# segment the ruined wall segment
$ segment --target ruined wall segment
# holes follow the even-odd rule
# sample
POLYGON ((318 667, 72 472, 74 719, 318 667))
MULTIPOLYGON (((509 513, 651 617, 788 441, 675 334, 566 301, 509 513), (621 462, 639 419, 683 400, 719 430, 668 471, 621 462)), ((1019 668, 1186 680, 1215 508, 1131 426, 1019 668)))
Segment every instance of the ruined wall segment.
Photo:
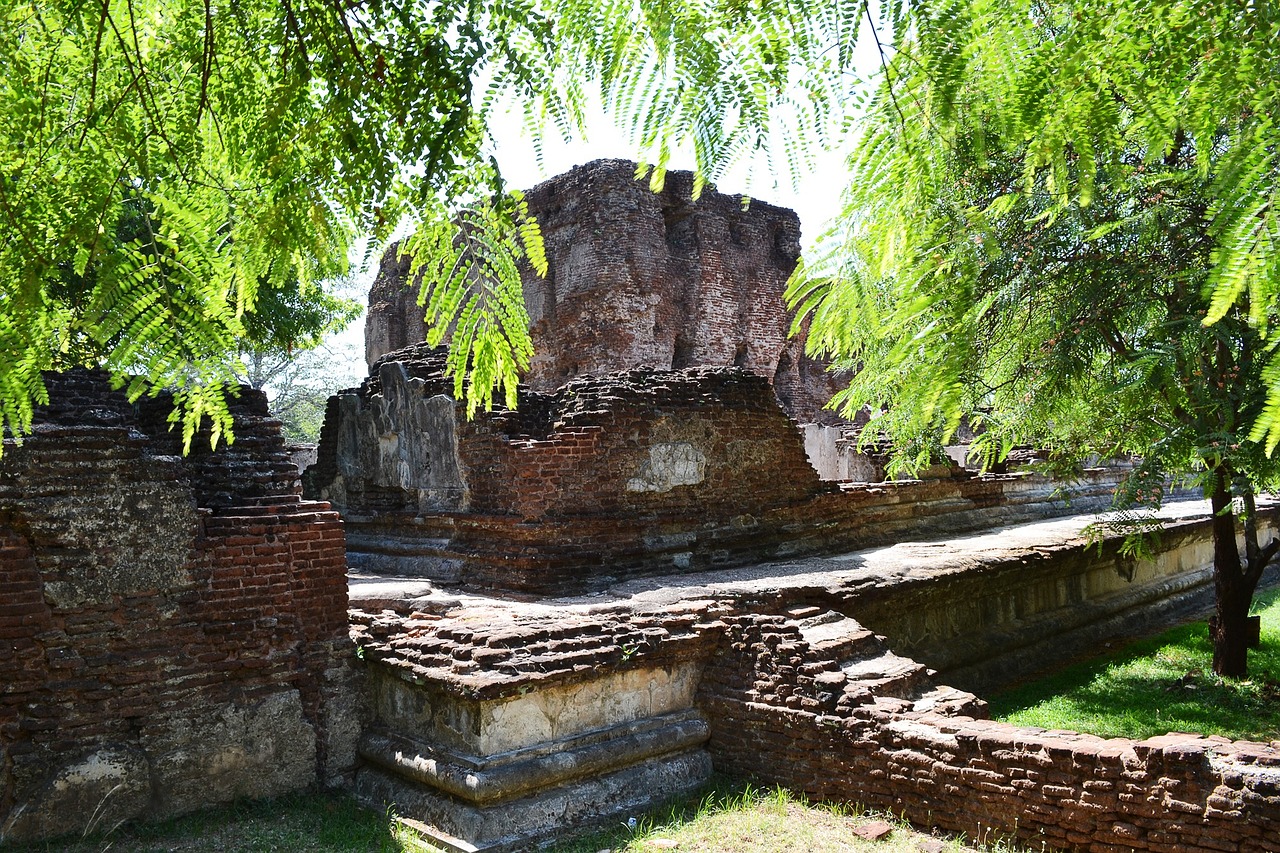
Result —
MULTIPOLYGON (((844 487, 821 479, 808 462, 800 429, 781 409, 767 379, 740 368, 691 368, 675 371, 633 371, 573 380, 551 394, 521 388, 518 410, 481 413, 471 421, 449 395, 453 384, 443 376, 445 351, 420 344, 382 357, 362 387, 331 397, 315 465, 303 475, 307 497, 332 502, 346 520, 349 563, 353 569, 524 592, 563 593, 599 589, 626 578, 675 572, 690 572, 859 547, 1062 513, 1067 508, 1057 484, 1029 475, 974 477, 962 473, 929 481, 844 487)), ((1116 472, 1087 471, 1071 489, 1072 509, 1084 511, 1108 503, 1116 472)))
POLYGON ((525 269, 525 286, 535 340, 535 362, 530 375, 531 386, 548 391, 583 373, 607 373, 635 368, 674 369, 697 366, 735 366, 772 377, 786 343, 787 311, 781 294, 800 254, 799 220, 794 212, 755 200, 744 211, 742 198, 709 189, 693 202, 691 173, 668 172, 662 193, 652 193, 647 179, 637 180, 634 162, 604 159, 574 169, 530 189, 526 198, 543 231, 550 271, 544 279, 525 269))
POLYGON ((465 439, 470 465, 486 468, 486 476, 474 478, 472 508, 478 512, 513 512, 526 520, 589 516, 680 515, 697 512, 715 518, 763 511, 802 502, 825 490, 806 458, 795 427, 775 403, 765 379, 739 368, 693 368, 679 371, 634 371, 571 381, 550 395, 543 422, 530 431, 508 434, 502 421, 478 424, 474 434, 465 439))
POLYGON ((887 809, 918 825, 962 833, 982 841, 1014 837, 1039 849, 1167 853, 1206 850, 1256 852, 1280 850, 1280 742, 1263 744, 1176 733, 1140 741, 1013 726, 980 718, 973 707, 949 698, 932 704, 899 699, 857 681, 826 677, 833 654, 777 618, 766 615, 725 619, 729 626, 722 652, 709 658, 697 704, 712 729, 707 746, 718 771, 783 785, 812 797, 887 809))
MULTIPOLYGON (((1088 610, 1114 638, 1117 617, 1133 628, 1133 601, 1121 587, 1163 585, 1154 560, 1114 578, 1122 536, 1091 542, 1078 535, 1086 520, 1078 518, 1000 531, 1012 543, 1004 553, 976 557, 968 544, 932 542, 844 555, 825 567, 814 560, 613 587, 600 596, 542 601, 443 590, 434 585, 353 581, 353 624, 370 670, 375 720, 362 739, 357 796, 376 809, 393 802, 400 813, 483 849, 523 849, 558 831, 635 812, 641 791, 657 797, 685 789, 715 770, 784 785, 817 798, 887 808, 923 827, 940 827, 985 842, 1015 837, 1032 848, 1100 853, 1280 850, 1280 742, 1253 743, 1175 733, 1139 741, 1012 726, 988 720, 985 703, 950 678, 965 667, 937 673, 909 648, 968 647, 982 634, 989 654, 1025 646, 1023 632, 1052 643, 1055 631, 1030 604, 1042 603, 1061 614, 1088 610), (962 578, 990 575, 1007 584, 1021 571, 1059 588, 1060 601, 1030 602, 1040 593, 1016 589, 982 613, 961 608, 950 631, 921 646, 909 614, 967 600, 962 578), (908 613, 888 639, 862 617, 864 593, 877 600, 875 611, 908 613), (941 580, 933 597, 920 588, 941 580)), ((1168 558, 1201 565, 1212 540, 1207 506, 1174 527, 1168 558)), ((1007 678, 1022 678, 1047 661, 1027 649, 1018 667, 999 667, 1007 678)), ((1276 507, 1266 506, 1266 524, 1273 529, 1276 507)))
POLYGON ((352 770, 358 715, 347 623, 344 544, 340 519, 324 504, 302 501, 282 440, 260 394, 244 393, 235 405, 235 449, 197 450, 187 459, 173 455, 175 438, 155 431, 163 400, 136 407, 110 388, 105 374, 76 371, 46 378, 52 404, 37 412, 34 432, 20 444, 6 439, 0 469, 0 843, 110 828, 126 818, 158 819, 240 797, 271 796, 341 779, 352 770))
MULTIPOLYGON (((543 232, 549 269, 543 278, 527 266, 521 268, 535 354, 526 381, 531 389, 549 393, 578 376, 640 369, 667 370, 695 367, 739 367, 771 381, 787 413, 796 421, 836 423, 842 420, 821 407, 842 384, 825 371, 825 366, 803 355, 804 336, 789 340, 791 319, 782 294, 800 255, 800 224, 794 211, 708 188, 693 202, 693 176, 690 172, 669 171, 662 192, 652 193, 647 178, 636 180, 636 164, 622 160, 597 160, 553 178, 528 191, 526 199, 543 232)), ((393 245, 385 255, 370 294, 366 328, 366 357, 370 365, 388 352, 425 340, 422 309, 417 303, 418 286, 410 286, 408 263, 393 245)))
POLYGON ((426 340, 425 311, 417 302, 418 290, 410 285, 410 259, 401 255, 399 243, 393 243, 382 256, 378 272, 370 289, 365 324, 365 344, 366 362, 370 367, 385 354, 426 340))
POLYGON ((760 532, 756 516, 799 505, 831 490, 809 466, 796 427, 779 408, 766 379, 739 368, 638 371, 574 380, 551 394, 521 388, 518 410, 483 413, 471 421, 449 395, 453 385, 443 377, 445 351, 420 345, 383 357, 361 388, 335 396, 330 402, 316 464, 303 475, 308 496, 331 502, 347 519, 352 567, 523 590, 565 590, 680 565, 694 567, 689 526, 705 525, 718 530, 718 548, 730 561, 734 551, 753 551, 760 532))

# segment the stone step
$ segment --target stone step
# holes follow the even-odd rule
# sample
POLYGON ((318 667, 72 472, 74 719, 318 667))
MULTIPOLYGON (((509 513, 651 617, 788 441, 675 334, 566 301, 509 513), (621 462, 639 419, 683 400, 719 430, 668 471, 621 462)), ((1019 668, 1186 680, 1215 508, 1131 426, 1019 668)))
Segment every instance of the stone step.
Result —
POLYGON ((347 552, 349 568, 356 571, 385 576, 426 578, 445 583, 456 582, 466 558, 464 554, 451 549, 451 540, 444 538, 426 538, 409 541, 362 535, 347 527, 347 552))
POLYGON ((911 710, 915 712, 933 711, 950 716, 961 714, 971 716, 986 716, 986 703, 971 693, 943 685, 925 691, 914 700, 911 710))
POLYGON ((409 826, 438 846, 459 853, 508 853, 533 849, 571 826, 580 827, 616 823, 665 798, 685 795, 703 785, 711 774, 711 760, 703 745, 709 737, 709 725, 693 709, 603 727, 491 755, 469 754, 376 724, 365 730, 358 747, 363 763, 356 773, 355 792, 361 802, 380 811, 393 803, 397 814, 413 822, 409 826))
POLYGON ((349 550, 358 550, 363 552, 402 556, 438 555, 447 554, 452 555, 457 552, 450 551, 452 540, 444 536, 426 536, 410 539, 399 539, 350 531, 347 536, 349 550))

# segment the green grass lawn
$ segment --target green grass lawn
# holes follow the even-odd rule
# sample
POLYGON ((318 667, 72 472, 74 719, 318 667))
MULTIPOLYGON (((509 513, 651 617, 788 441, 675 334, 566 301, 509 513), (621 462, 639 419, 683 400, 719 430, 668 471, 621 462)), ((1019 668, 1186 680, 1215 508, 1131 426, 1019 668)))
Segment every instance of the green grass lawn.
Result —
POLYGON ((351 797, 323 794, 298 794, 267 801, 247 801, 195 813, 169 822, 126 826, 108 834, 83 839, 65 838, 52 842, 15 848, 15 853, 163 853, 210 851, 221 853, 261 853, 265 851, 306 851, 310 853, 353 853, 358 850, 373 853, 411 853, 424 849, 415 843, 413 834, 397 826, 386 815, 360 808, 351 797))
POLYGON ((833 804, 813 804, 781 788, 761 789, 723 779, 706 794, 639 819, 634 829, 621 826, 551 847, 551 853, 644 853, 662 850, 677 850, 685 853, 775 853, 919 853, 927 848, 953 853, 977 850, 997 852, 1018 849, 1003 841, 974 848, 961 836, 932 837, 889 815, 833 804), (892 833, 878 840, 859 837, 854 830, 874 824, 893 826, 892 833))
POLYGON ((1249 678, 1239 680, 1218 678, 1211 670, 1212 650, 1204 621, 1185 625, 1153 638, 1140 641, 1104 657, 1077 664, 1048 677, 988 698, 994 718, 1020 725, 1081 731, 1108 737, 1144 738, 1173 731, 1191 732, 1240 739, 1267 741, 1280 739, 1280 587, 1258 595, 1253 612, 1262 615, 1262 646, 1249 652, 1249 678))
MULTIPOLYGON (((621 820, 613 827, 548 847, 549 853, 641 853, 672 849, 689 853, 920 853, 925 849, 948 853, 1013 850, 1004 842, 979 847, 969 846, 963 836, 931 837, 887 815, 836 806, 810 804, 782 789, 762 790, 721 778, 705 793, 638 818, 633 828, 621 820), (854 830, 879 822, 892 825, 892 833, 877 842, 859 837, 854 830)), ((84 839, 65 839, 31 847, 4 848, 7 853, 157 853, 211 851, 218 853, 261 853, 268 851, 319 853, 438 853, 438 849, 396 823, 393 816, 359 808, 351 798, 332 794, 306 794, 259 802, 248 802, 202 812, 162 824, 123 827, 108 835, 84 839)))

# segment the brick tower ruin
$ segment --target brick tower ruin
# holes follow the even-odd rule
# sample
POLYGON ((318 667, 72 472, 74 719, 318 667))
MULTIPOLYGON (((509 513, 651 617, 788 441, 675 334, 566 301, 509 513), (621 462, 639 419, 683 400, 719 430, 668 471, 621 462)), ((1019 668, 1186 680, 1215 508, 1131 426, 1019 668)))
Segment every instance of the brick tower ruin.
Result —
MULTIPOLYGON (((636 164, 623 160, 597 160, 546 181, 527 192, 527 201, 543 232, 549 269, 544 278, 526 266, 521 270, 535 353, 525 384, 538 391, 550 392, 576 377, 637 369, 666 370, 694 367, 739 367, 770 380, 784 409, 797 423, 844 423, 823 405, 842 384, 822 364, 804 355, 804 335, 789 338, 792 317, 782 297, 800 254, 800 222, 793 210, 708 189, 692 201, 693 173, 669 171, 662 192, 652 193, 647 180, 636 180, 636 164)), ((417 286, 409 286, 409 263, 394 246, 385 254, 370 294, 366 331, 366 359, 371 366, 380 356, 426 339, 417 286)))

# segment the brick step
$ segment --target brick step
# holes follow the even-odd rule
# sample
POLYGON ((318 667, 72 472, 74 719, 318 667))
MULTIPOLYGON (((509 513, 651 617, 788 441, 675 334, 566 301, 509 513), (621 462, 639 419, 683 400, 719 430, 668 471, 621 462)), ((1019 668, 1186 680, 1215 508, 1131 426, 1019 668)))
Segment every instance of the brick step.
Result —
POLYGON ((364 537, 357 533, 347 535, 348 550, 396 556, 460 556, 459 552, 451 550, 451 539, 446 538, 426 537, 410 540, 389 540, 364 537))
POLYGON ((889 652, 885 652, 879 656, 850 662, 841 667, 851 685, 859 685, 867 689, 874 696, 914 700, 933 687, 931 671, 922 664, 889 652))
POLYGON ((842 667, 846 664, 883 653, 884 648, 879 638, 855 620, 833 611, 827 611, 822 614, 802 620, 799 625, 801 636, 814 652, 840 663, 842 667))

